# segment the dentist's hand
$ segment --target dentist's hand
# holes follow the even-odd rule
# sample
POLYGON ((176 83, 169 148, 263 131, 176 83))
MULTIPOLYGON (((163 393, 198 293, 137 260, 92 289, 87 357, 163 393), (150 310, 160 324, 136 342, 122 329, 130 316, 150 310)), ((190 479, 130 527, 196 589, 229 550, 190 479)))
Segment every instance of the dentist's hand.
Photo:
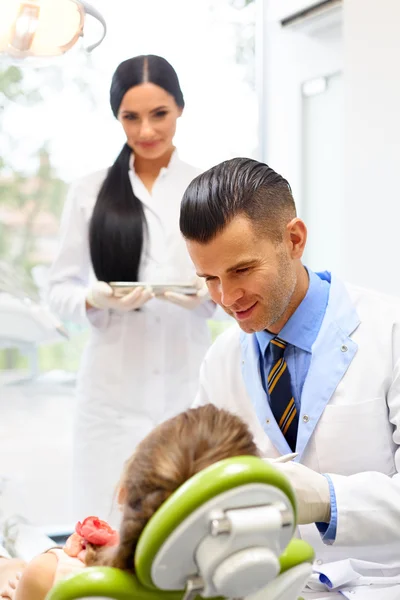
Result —
POLYGON ((169 301, 177 305, 187 309, 192 310, 196 308, 205 302, 210 299, 210 298, 207 286, 203 279, 197 278, 195 285, 198 291, 194 294, 187 295, 168 291, 158 297, 169 301))
POLYGON ((329 523, 331 518, 330 493, 328 481, 326 477, 299 463, 289 462, 281 463, 277 462, 272 465, 286 476, 287 476, 296 494, 298 510, 298 523, 303 524, 316 523, 320 522, 325 523, 329 523))
POLYGON ((87 304, 91 307, 102 309, 112 309, 123 312, 127 312, 138 309, 154 296, 151 288, 147 288, 139 287, 122 297, 116 297, 113 292, 113 290, 107 283, 100 281, 96 281, 88 291, 86 297, 87 304))

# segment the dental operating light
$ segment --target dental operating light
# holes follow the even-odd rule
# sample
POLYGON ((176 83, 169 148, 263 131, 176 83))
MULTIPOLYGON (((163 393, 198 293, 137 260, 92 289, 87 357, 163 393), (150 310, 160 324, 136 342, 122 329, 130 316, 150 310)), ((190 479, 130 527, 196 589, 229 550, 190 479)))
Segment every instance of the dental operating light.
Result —
POLYGON ((106 36, 106 22, 98 11, 84 0, 0 0, 0 55, 7 55, 15 58, 38 57, 52 57, 61 55, 73 47, 80 37, 84 35, 85 20, 87 15, 94 17, 102 25, 103 31, 99 40, 87 48, 89 52, 98 46, 106 36))

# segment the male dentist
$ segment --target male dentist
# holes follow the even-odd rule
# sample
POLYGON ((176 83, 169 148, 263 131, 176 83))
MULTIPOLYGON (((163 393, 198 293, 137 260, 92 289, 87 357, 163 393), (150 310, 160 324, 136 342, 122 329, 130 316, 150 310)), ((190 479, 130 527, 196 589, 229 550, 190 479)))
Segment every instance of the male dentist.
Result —
POLYGON ((195 178, 185 192, 181 206, 180 227, 198 275, 206 280, 211 298, 239 323, 221 335, 207 353, 201 368, 199 393, 195 405, 211 403, 240 415, 249 425, 264 456, 272 458, 295 450, 299 455, 294 461, 276 465, 290 480, 297 494, 301 536, 312 544, 316 551, 317 566, 352 557, 353 570, 347 577, 365 583, 376 577, 397 576, 400 584, 400 479, 398 474, 400 457, 400 300, 346 284, 327 272, 316 274, 301 263, 308 233, 304 222, 298 218, 289 183, 265 164, 247 158, 236 158, 222 163, 195 178))

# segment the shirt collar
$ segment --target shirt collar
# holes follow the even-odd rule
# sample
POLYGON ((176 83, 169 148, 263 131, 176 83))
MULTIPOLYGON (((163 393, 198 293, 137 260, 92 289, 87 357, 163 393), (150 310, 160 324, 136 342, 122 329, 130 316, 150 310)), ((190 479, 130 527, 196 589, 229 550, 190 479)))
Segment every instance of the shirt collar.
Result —
MULTIPOLYGON (((312 347, 319 332, 328 301, 329 295, 330 285, 328 281, 312 271, 306 268, 309 276, 309 286, 306 294, 304 298, 293 314, 279 333, 279 337, 288 343, 305 351, 311 353, 312 347)), ((264 330, 255 334, 262 354, 264 356, 269 343, 276 335, 264 330)))
MULTIPOLYGON (((167 172, 172 168, 179 162, 179 157, 178 153, 177 148, 174 148, 174 149, 167 167, 161 167, 159 175, 163 174, 167 172)), ((134 152, 132 152, 130 157, 129 164, 129 170, 135 173, 134 162, 135 164, 135 156, 134 152)))

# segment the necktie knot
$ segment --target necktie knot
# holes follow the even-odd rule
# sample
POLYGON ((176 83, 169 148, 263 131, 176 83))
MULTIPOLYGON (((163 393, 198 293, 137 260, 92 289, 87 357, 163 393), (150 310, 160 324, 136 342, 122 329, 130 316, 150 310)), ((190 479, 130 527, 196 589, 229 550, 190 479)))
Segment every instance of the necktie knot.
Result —
POLYGON ((276 361, 282 358, 284 354, 284 352, 287 346, 287 343, 276 336, 276 337, 271 340, 270 343, 271 352, 273 361, 276 361))

